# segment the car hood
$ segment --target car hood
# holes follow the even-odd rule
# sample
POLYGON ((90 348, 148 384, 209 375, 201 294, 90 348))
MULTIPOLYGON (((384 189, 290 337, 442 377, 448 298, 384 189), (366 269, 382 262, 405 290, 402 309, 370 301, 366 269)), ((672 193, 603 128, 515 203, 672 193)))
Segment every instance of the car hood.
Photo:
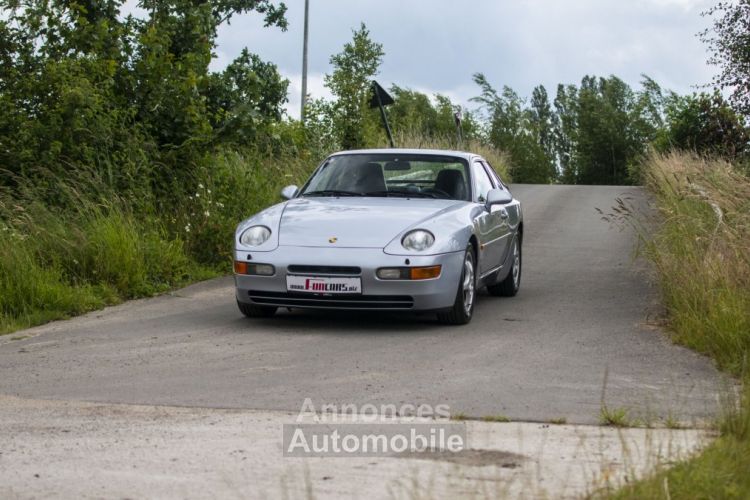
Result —
POLYGON ((460 206, 461 202, 450 200, 345 197, 339 198, 311 198, 294 199, 288 202, 283 212, 279 227, 279 244, 286 246, 363 248, 383 248, 405 230, 435 217, 455 206, 460 206))

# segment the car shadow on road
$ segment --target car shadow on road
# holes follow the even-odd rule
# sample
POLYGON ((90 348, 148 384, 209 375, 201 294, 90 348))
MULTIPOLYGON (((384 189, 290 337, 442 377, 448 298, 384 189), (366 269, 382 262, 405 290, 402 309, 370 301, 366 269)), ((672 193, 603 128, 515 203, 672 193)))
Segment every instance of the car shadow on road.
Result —
POLYGON ((426 332, 432 332, 443 329, 452 330, 463 327, 455 327, 443 325, 438 322, 435 314, 427 313, 392 312, 374 311, 328 311, 324 310, 280 309, 273 318, 257 318, 249 319, 243 318, 239 321, 247 327, 248 333, 261 329, 267 331, 271 330, 285 333, 302 334, 308 334, 333 333, 338 334, 367 332, 374 334, 380 333, 384 334, 426 332))
MULTIPOLYGON (((349 333, 366 331, 370 334, 375 333, 388 334, 418 332, 457 332, 472 328, 472 323, 480 318, 476 317, 467 325, 445 325, 439 322, 434 312, 363 311, 295 309, 279 308, 277 313, 272 318, 241 318, 237 322, 254 330, 258 328, 299 334, 316 333, 349 333)), ((474 316, 492 314, 487 308, 495 298, 489 297, 485 289, 478 291, 474 316)))

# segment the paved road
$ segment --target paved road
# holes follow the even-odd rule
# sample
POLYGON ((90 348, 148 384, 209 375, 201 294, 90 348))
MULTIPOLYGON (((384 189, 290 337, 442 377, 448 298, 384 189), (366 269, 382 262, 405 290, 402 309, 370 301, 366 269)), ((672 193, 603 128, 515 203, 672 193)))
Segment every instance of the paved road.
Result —
POLYGON ((649 323, 649 316, 658 310, 656 293, 638 262, 633 263, 633 235, 602 221, 594 208, 611 208, 616 197, 628 194, 643 202, 640 189, 619 187, 515 186, 514 193, 524 202, 526 227, 522 293, 510 300, 481 295, 472 324, 465 327, 443 327, 429 317, 408 317, 377 314, 283 312, 273 319, 252 321, 242 318, 234 304, 231 278, 198 284, 168 296, 132 302, 65 322, 58 322, 0 339, 0 394, 35 398, 273 410, 298 410, 307 396, 316 404, 448 404, 453 411, 476 417, 495 415, 530 421, 564 418, 569 422, 596 423, 606 377, 605 403, 611 408, 625 407, 649 416, 674 416, 690 421, 714 412, 720 377, 707 359, 669 343, 665 335, 649 323))

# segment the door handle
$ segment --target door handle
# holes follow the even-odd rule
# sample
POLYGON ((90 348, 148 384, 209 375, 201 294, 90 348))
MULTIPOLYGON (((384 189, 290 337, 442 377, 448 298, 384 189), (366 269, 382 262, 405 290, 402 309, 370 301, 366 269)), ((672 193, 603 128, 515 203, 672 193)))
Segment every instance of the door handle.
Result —
POLYGON ((499 212, 502 219, 508 219, 509 215, 507 210, 505 208, 501 208, 499 212))

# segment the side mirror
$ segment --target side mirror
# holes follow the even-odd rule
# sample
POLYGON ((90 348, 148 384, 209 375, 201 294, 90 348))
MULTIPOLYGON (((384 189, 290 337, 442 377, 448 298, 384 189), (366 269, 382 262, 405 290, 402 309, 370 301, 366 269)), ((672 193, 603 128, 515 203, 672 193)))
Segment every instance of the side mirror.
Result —
POLYGON ((290 200, 296 196, 299 190, 299 188, 295 185, 288 185, 281 190, 281 196, 285 199, 290 200))
POLYGON ((485 202, 488 209, 493 206, 498 205, 506 205, 512 202, 513 198, 510 192, 504 189, 496 188, 489 191, 485 202))

